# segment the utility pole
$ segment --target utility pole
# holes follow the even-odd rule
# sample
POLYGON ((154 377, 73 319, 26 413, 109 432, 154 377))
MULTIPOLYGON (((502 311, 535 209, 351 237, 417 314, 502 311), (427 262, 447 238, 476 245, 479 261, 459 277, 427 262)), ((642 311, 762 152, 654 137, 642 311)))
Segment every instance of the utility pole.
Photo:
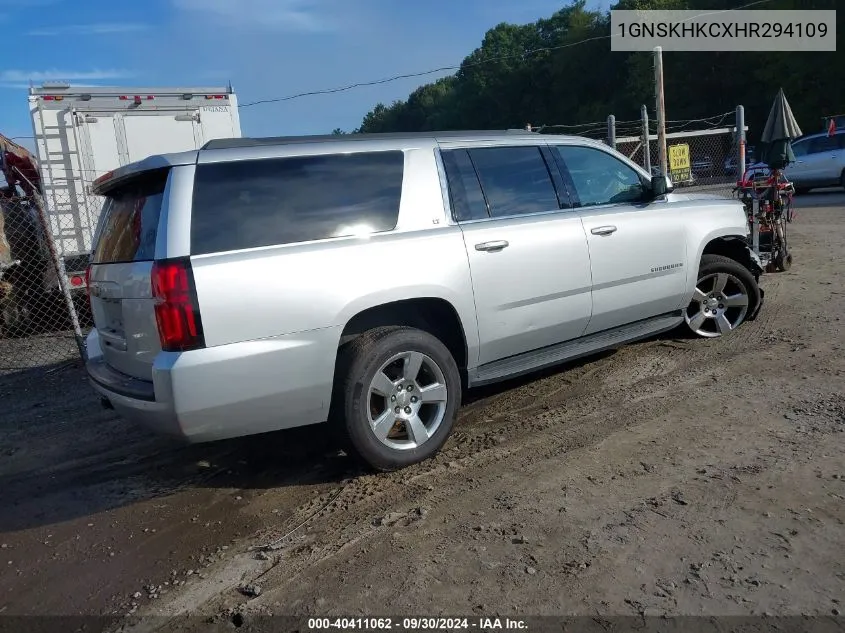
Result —
POLYGON ((745 127, 744 106, 740 105, 736 107, 736 117, 737 149, 738 156, 737 165, 737 170, 740 178, 744 175, 746 167, 746 142, 745 127))
POLYGON ((660 173, 665 177, 668 173, 665 121, 665 110, 662 53, 662 47, 654 47, 655 90, 656 100, 658 154, 660 173))
MULTIPOLYGON (((746 144, 745 125, 744 106, 740 105, 736 107, 736 117, 735 121, 736 125, 737 153, 737 180, 741 180, 744 176, 746 168, 746 144)), ((760 220, 757 213, 752 213, 752 248, 754 252, 759 255, 760 251, 760 220)))
POLYGON ((651 158, 650 151, 649 128, 649 119, 647 110, 647 106, 643 104, 641 107, 642 141, 643 147, 643 165, 647 172, 651 175, 651 158))

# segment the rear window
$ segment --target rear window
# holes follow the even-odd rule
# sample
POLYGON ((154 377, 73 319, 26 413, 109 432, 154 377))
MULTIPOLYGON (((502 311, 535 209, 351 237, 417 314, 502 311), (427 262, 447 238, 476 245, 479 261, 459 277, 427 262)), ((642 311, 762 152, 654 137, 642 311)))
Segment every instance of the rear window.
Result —
POLYGON ((158 226, 169 168, 145 173, 107 193, 100 220, 94 250, 92 254, 92 263, 120 263, 153 260, 158 226))
POLYGON ((195 179, 191 231, 191 254, 203 254, 387 231, 395 228, 398 217, 403 175, 404 156, 401 151, 384 151, 217 163, 198 166, 195 179))

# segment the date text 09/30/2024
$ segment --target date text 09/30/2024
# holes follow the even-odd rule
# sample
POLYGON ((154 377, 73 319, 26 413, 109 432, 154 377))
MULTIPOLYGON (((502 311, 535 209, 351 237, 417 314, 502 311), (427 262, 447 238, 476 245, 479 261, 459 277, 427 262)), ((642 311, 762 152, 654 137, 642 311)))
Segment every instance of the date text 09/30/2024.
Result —
POLYGON ((518 619, 491 617, 454 618, 434 617, 404 617, 400 618, 378 617, 372 618, 362 617, 309 618, 307 624, 308 629, 312 631, 329 630, 380 631, 386 630, 407 631, 455 631, 468 630, 481 631, 516 630, 527 631, 528 627, 524 620, 518 619))

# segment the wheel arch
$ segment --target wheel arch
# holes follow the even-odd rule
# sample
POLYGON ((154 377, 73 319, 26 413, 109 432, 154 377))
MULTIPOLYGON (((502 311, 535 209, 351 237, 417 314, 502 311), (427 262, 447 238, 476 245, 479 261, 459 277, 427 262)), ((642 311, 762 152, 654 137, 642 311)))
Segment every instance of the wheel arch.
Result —
POLYGON ((745 236, 735 233, 727 233, 708 236, 695 260, 697 268, 701 263, 702 257, 707 254, 721 255, 737 261, 750 271, 757 280, 762 273, 763 269, 759 258, 753 251, 749 245, 745 236))
POLYGON ((471 354, 474 347, 458 311, 452 302, 437 296, 428 296, 393 300, 360 309, 346 320, 339 339, 338 350, 367 331, 377 327, 390 326, 409 326, 425 331, 441 340, 453 356, 465 381, 466 370, 471 361, 471 354))

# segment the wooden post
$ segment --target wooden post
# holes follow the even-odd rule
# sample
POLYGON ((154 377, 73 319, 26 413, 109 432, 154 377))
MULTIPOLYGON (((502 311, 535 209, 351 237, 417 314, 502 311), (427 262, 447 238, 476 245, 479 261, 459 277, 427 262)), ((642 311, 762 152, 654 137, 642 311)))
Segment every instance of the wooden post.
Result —
POLYGON ((665 117, 664 83, 663 78, 662 47, 657 46, 654 51, 655 85, 658 147, 658 156, 660 172, 664 177, 668 174, 665 117))
POLYGON ((649 119, 646 105, 642 105, 641 108, 642 138, 643 148, 643 166, 651 176, 651 160, 649 134, 649 119))

